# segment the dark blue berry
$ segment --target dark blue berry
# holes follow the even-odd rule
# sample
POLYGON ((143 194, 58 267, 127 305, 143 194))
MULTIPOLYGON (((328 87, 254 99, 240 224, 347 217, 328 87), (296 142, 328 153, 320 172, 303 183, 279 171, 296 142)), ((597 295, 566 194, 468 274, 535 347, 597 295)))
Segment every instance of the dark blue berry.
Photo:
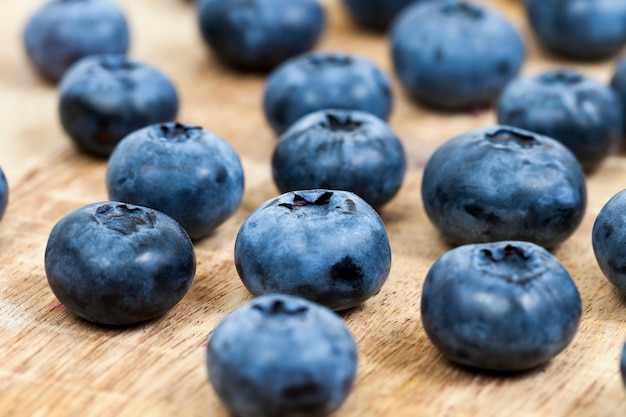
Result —
POLYGON ((184 227, 193 240, 204 237, 233 214, 241 202, 244 186, 243 169, 237 153, 229 144, 217 136, 199 127, 171 122, 152 125, 131 133, 122 140, 111 155, 108 162, 106 182, 110 199, 150 207, 165 213, 172 217, 184 227))
POLYGON ((489 104, 495 99, 507 82, 517 74, 524 60, 525 50, 521 37, 505 18, 491 9, 465 1, 447 0, 443 1, 419 2, 404 9, 394 22, 391 32, 392 53, 395 72, 408 93, 417 100, 435 107, 453 110, 465 109, 489 104))
POLYGON ((626 294, 626 249, 623 244, 626 239, 626 189, 615 195, 606 203, 597 216, 593 226, 592 235, 592 246, 597 261, 603 273, 612 284, 623 293, 626 294))
POLYGON ((603 59, 617 54, 626 42, 626 2, 610 0, 525 0, 524 3, 528 19, 535 34, 545 47, 561 55, 577 59, 603 59))
POLYGON ((332 110, 319 111, 305 116, 293 125, 281 138, 273 154, 272 162, 273 176, 276 184, 281 192, 308 189, 334 189, 352 191, 375 207, 380 207, 389 201, 396 193, 402 183, 406 168, 405 156, 402 144, 384 121, 369 113, 358 111, 332 110))
POLYGON ((123 13, 116 4, 108 0, 52 0, 44 3, 29 19, 24 30, 24 41, 28 57, 35 68, 43 77, 53 82, 58 81, 72 64, 85 56, 97 54, 125 54, 129 47, 130 40, 128 24, 123 13))
POLYGON ((177 304, 183 297, 191 285, 195 272, 195 254, 191 241, 182 227, 169 216, 148 208, 117 202, 104 202, 87 205, 69 213, 56 223, 50 234, 45 251, 45 269, 48 282, 53 292, 63 305, 78 316, 96 323, 108 325, 129 325, 161 316, 177 304))
POLYGON ((59 112, 62 125, 69 136, 80 149, 97 156, 107 157, 122 138, 131 132, 151 124, 175 120, 178 110, 178 95, 172 82, 162 73, 149 65, 135 61, 123 55, 95 55, 81 59, 67 71, 61 82, 59 112))
POLYGON ((264 96, 264 109, 267 120, 276 133, 281 134, 300 118, 312 112, 330 108, 367 111, 386 121, 391 111, 392 103, 390 82, 384 73, 368 60, 356 55, 328 52, 311 52, 291 59, 284 63, 273 71, 267 81, 264 96))
POLYGON ((423 286, 421 301, 421 318, 426 333, 436 347, 449 359, 460 364, 483 369, 499 371, 517 371, 524 370, 543 364, 567 347, 575 335, 581 316, 581 299, 575 284, 568 273, 554 256, 541 247, 528 242, 505 241, 462 246, 449 251, 439 258, 429 271, 423 286))
POLYGON ((530 241, 546 247, 552 247, 562 242, 574 232, 582 220, 586 206, 586 183, 583 171, 575 157, 566 147, 556 140, 524 130, 507 126, 497 126, 470 131, 451 139, 438 148, 427 163, 422 180, 422 198, 427 215, 448 241, 454 244, 461 244, 508 240, 521 240, 530 241))
POLYGON ((207 362, 209 378, 218 396, 231 413, 239 417, 275 417, 282 416, 325 417, 340 407, 352 389, 357 369, 357 348, 353 338, 339 317, 329 309, 298 297, 282 295, 268 295, 253 300, 227 315, 212 333, 208 341, 207 362))
POLYGON ((273 68, 287 59, 308 51, 315 45, 325 26, 325 13, 317 0, 204 0, 198 2, 198 12, 201 31, 204 39, 211 49, 222 61, 239 68, 265 71, 273 68))
POLYGON ((262 204, 246 219, 238 233, 235 244, 235 264, 240 277, 247 289, 254 295, 281 293, 299 296, 324 305, 334 310, 342 310, 357 306, 378 292, 388 277, 391 264, 391 253, 386 230, 376 211, 357 195, 347 191, 307 190, 286 193, 262 204))
POLYGON ((612 151, 618 148, 623 136, 623 118, 620 99, 613 89, 601 82, 570 69, 555 69, 536 75, 516 78, 509 83, 500 96, 498 104, 498 123, 523 128, 558 140, 569 148, 577 158, 585 170, 593 170, 612 151))

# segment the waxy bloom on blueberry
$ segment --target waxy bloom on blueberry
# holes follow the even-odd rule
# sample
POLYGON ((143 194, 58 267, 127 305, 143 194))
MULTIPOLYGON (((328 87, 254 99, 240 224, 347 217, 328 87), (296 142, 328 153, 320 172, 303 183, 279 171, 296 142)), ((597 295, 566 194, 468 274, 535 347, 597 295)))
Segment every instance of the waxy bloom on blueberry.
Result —
POLYGON ((552 247, 561 243, 573 233, 581 222, 586 208, 586 182, 583 170, 571 151, 558 141, 532 132, 508 126, 496 126, 474 130, 450 139, 438 148, 427 162, 422 181, 422 199, 427 215, 448 241, 454 245, 506 240, 521 240, 530 241, 546 247, 552 247))
POLYGON ((334 310, 342 310, 357 306, 378 292, 389 275, 391 263, 391 252, 385 227, 375 210, 356 194, 339 190, 304 190, 286 193, 263 203, 248 217, 239 230, 235 244, 235 265, 243 283, 253 295, 276 293, 296 295, 324 305, 334 310))
POLYGON ((109 158, 107 169, 106 184, 110 199, 146 206, 164 212, 180 223, 194 240, 205 237, 234 213, 241 203, 244 187, 244 173, 239 157, 230 144, 216 135, 200 127, 172 122, 149 126, 131 133, 122 140, 109 158))
POLYGON ((582 312, 581 298, 573 280, 557 259, 543 248, 530 242, 504 241, 461 246, 449 251, 439 258, 431 268, 424 282, 421 301, 421 316, 424 329, 435 346, 449 359, 460 364, 483 369, 501 371, 521 371, 543 364, 567 347, 576 333, 582 312))
POLYGON ((170 217, 153 209, 118 202, 108 201, 83 206, 69 213, 57 222, 50 234, 45 251, 45 269, 48 282, 54 294, 67 309, 87 320, 104 325, 128 325, 155 318, 164 314, 178 303, 188 291, 195 273, 195 255, 191 240, 181 226, 170 217))
POLYGON ((354 340, 339 316, 327 308, 298 297, 274 294, 256 298, 227 315, 212 333, 208 341, 207 356, 208 376, 219 398, 232 414, 241 417, 276 417, 281 416, 325 417, 340 407, 352 389, 357 369, 357 348, 354 340))

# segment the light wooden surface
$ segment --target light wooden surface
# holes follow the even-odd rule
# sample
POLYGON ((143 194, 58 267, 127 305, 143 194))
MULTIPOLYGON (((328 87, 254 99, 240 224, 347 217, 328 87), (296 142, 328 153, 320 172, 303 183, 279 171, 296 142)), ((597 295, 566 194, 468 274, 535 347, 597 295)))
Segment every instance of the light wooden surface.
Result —
MULTIPOLYGON (((61 130, 56 114, 57 89, 40 81, 26 62, 20 37, 23 25, 40 0, 0 1, 0 163, 10 180, 10 205, 0 227, 0 416, 226 416, 207 381, 204 359, 206 337, 225 314, 251 298, 235 272, 232 253, 235 236, 240 224, 255 207, 278 193, 271 180, 269 160, 275 140, 260 111, 265 77, 234 72, 216 62, 200 41, 193 7, 180 0, 119 0, 132 25, 132 56, 156 66, 172 77, 178 87, 182 103, 179 120, 200 125, 227 139, 240 153, 246 174, 245 198, 237 213, 208 238, 196 244, 198 267, 194 285, 181 303, 163 318, 128 329, 105 329, 81 321, 61 307, 47 286, 42 259, 48 234, 58 219, 72 209, 107 198, 104 182, 106 162, 77 153, 61 130)), ((381 293, 344 317, 359 346, 360 361, 355 389, 336 416, 620 416, 626 403, 626 392, 619 378, 618 359, 626 334, 626 300, 613 289, 597 267, 590 244, 591 227, 599 210, 612 195, 626 187, 626 161, 623 156, 610 157, 588 180, 589 204, 581 229, 554 252, 571 273, 581 292, 585 309, 579 331, 571 346, 541 369, 513 376, 497 376, 472 372, 449 363, 432 346, 421 327, 419 311, 421 285, 429 267, 447 248, 423 213, 419 190, 423 165, 439 143, 469 129, 493 124, 496 118, 491 110, 468 114, 438 114, 408 101, 394 80, 395 107, 389 123, 406 145, 410 168, 400 193, 383 211, 393 251, 392 272, 381 293)), ((349 21, 338 0, 327 0, 329 27, 318 48, 351 51, 364 54, 391 74, 388 42, 383 35, 365 32, 349 21)), ((557 65, 570 65, 607 82, 617 60, 583 64, 559 61, 541 51, 533 40, 516 0, 483 0, 487 4, 500 8, 520 30, 528 44, 528 60, 522 71, 528 74, 557 65)))

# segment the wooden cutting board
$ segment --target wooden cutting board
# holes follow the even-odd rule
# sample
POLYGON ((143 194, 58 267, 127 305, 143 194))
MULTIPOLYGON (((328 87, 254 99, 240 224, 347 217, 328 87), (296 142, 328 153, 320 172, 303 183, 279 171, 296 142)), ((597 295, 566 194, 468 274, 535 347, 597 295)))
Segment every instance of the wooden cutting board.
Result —
MULTIPOLYGON (((0 230, 0 416, 227 416, 207 381, 204 359, 207 336, 227 313, 251 298, 238 279, 233 262, 233 244, 239 226, 256 206, 279 193, 272 183, 269 160, 276 140, 260 111, 265 77, 232 71, 216 62, 200 41, 194 7, 179 0, 119 0, 132 25, 132 57, 155 65, 173 78, 181 96, 180 121, 201 125, 228 140, 240 154, 246 174, 246 190, 241 208, 209 238, 196 243, 198 266, 194 285, 181 303, 163 318, 128 329, 106 329, 84 322, 66 311, 51 293, 44 272, 43 255, 50 229, 64 214, 83 205, 107 199, 104 181, 106 162, 78 153, 62 131, 57 118, 57 89, 39 80, 25 60, 21 36, 23 25, 40 0, 2 1, 0 7, 0 163, 10 182, 10 204, 0 230)), ((576 280, 585 308, 578 334, 568 348, 544 367, 514 376, 501 376, 472 372, 449 363, 430 343, 421 325, 419 310, 421 287, 429 267, 447 248, 423 212, 419 190, 424 162, 440 143, 464 131, 496 123, 493 110, 459 114, 439 114, 409 101, 394 80, 395 107, 389 123, 405 144, 410 167, 400 193, 382 212, 393 249, 392 273, 380 294, 343 317, 358 342, 360 358, 356 387, 336 416, 612 416, 624 411, 626 393, 619 376, 618 359, 626 334, 626 299, 613 289, 598 268, 592 253, 590 235, 594 218, 608 199, 626 186, 626 158, 613 155, 588 180, 589 204, 581 228, 554 252, 576 280)), ((387 37, 364 31, 350 21, 338 0, 325 1, 330 25, 318 48, 351 51, 365 55, 391 74, 387 37)), ((539 49, 525 22, 518 0, 484 0, 485 4, 500 8, 520 30, 528 44, 528 59, 522 72, 532 73, 558 65, 568 65, 608 82, 617 59, 594 63, 561 62, 539 49)))

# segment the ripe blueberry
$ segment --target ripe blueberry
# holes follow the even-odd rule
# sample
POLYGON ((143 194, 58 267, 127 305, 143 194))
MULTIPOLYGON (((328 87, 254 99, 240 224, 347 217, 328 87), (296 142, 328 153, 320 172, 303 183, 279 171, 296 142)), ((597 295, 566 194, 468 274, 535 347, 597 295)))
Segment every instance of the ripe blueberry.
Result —
POLYGON ((310 50, 315 45, 325 26, 325 13, 317 0, 203 0, 198 2, 198 12, 201 31, 203 38, 215 54, 223 61, 237 67, 253 70, 269 70, 287 59, 310 50))
POLYGON ((386 230, 376 211, 357 195, 346 191, 309 190, 285 193, 260 205, 245 221, 238 232, 235 244, 235 265, 243 283, 253 295, 281 293, 299 296, 324 305, 334 310, 342 310, 357 306, 378 292, 388 277, 391 263, 391 253, 386 230))
POLYGON ((573 58, 582 59, 598 59, 607 58, 618 53, 626 41, 626 2, 611 0, 524 0, 524 4, 528 19, 535 34, 546 47, 559 54, 573 58))
POLYGON ((390 82, 384 73, 368 60, 359 56, 341 53, 323 52, 311 52, 288 60, 271 73, 266 83, 263 106, 267 120, 276 133, 281 134, 300 118, 309 113, 327 108, 360 110, 372 113, 384 120, 388 120, 392 104, 390 82))
POLYGON ((72 64, 85 56, 97 54, 123 54, 127 52, 130 41, 128 24, 123 13, 116 4, 108 0, 50 0, 43 4, 29 19, 25 27, 23 36, 27 54, 35 69, 45 78, 53 82, 57 82, 72 64))
POLYGON ((626 238, 626 189, 615 195, 606 203, 597 216, 593 226, 592 235, 592 246, 597 261, 603 273, 612 284, 623 293, 626 294, 626 252, 623 243, 626 238))
POLYGON ((229 144, 217 136, 199 127, 170 122, 149 126, 131 133, 122 140, 109 158, 107 170, 106 183, 110 199, 150 207, 165 213, 172 217, 182 225, 192 239, 198 239, 207 235, 235 212, 242 199, 244 184, 243 170, 238 155, 229 144))
POLYGON ((191 241, 182 227, 169 216, 148 208, 117 202, 104 202, 87 205, 71 212, 57 222, 50 234, 45 251, 45 269, 48 282, 54 294, 64 306, 77 315, 92 322, 108 325, 128 325, 151 319, 163 315, 181 300, 191 285, 195 272, 195 254, 191 241))
POLYGON ((80 149, 97 156, 108 157, 119 141, 126 135, 147 125, 174 120, 178 111, 178 97, 175 87, 167 77, 153 67, 133 60, 123 55, 95 55, 84 58, 72 66, 63 77, 60 87, 60 97, 59 110, 62 126, 73 141, 80 149))
POLYGON ((505 241, 461 246, 449 251, 439 258, 429 271, 423 286, 421 302, 421 316, 425 331, 435 346, 449 359, 460 364, 483 369, 501 371, 515 371, 528 369, 546 362, 565 348, 574 337, 581 317, 581 297, 571 277, 554 256, 541 247, 528 242, 505 241))
POLYGON ((257 298, 227 315, 209 337, 207 352, 207 364, 209 378, 218 396, 231 413, 239 417, 269 417, 286 416, 319 417, 328 416, 342 404, 352 389, 357 369, 357 348, 353 338, 339 317, 329 309, 298 297, 274 294, 257 298))
POLYGON ((396 74, 408 93, 416 99, 429 105, 445 109, 456 110, 489 104, 494 100, 507 82, 517 74, 524 60, 525 48, 521 38, 514 28, 497 12, 479 5, 463 1, 447 0, 419 2, 404 9, 394 22, 391 32, 391 41, 393 61, 396 74))
POLYGON ((556 140, 524 130, 507 126, 497 126, 470 131, 451 139, 438 148, 427 163, 422 180, 422 198, 427 215, 448 241, 454 244, 461 244, 508 240, 525 240, 547 247, 558 245, 574 232, 582 220, 586 205, 586 185, 584 173, 575 157, 566 147, 556 140))
POLYGON ((281 192, 319 188, 346 190, 354 192, 374 207, 379 207, 385 204, 395 195, 403 180, 406 167, 405 155, 402 144, 384 121, 369 113, 358 111, 329 109, 309 114, 298 121, 282 136, 274 151, 272 159, 273 179, 281 192))
POLYGON ((585 170, 591 170, 597 167, 602 160, 621 143, 623 132, 623 118, 620 99, 613 89, 605 84, 576 71, 568 69, 555 69, 537 75, 520 77, 511 81, 502 92, 498 104, 498 123, 514 126, 535 132, 558 140, 569 148, 577 158, 585 170))

